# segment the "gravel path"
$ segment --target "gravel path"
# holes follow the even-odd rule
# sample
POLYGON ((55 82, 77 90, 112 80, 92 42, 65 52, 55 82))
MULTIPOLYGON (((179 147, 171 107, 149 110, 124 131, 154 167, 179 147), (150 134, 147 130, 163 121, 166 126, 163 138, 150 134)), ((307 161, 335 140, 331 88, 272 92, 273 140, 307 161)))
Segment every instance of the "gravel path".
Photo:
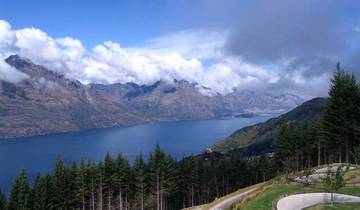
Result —
MULTIPOLYGON (((277 204, 277 210, 300 210, 307 207, 313 206, 319 204, 327 203, 331 203, 331 194, 329 193, 307 193, 303 194, 299 194, 293 195, 280 199, 277 204)), ((334 202, 337 203, 360 203, 360 197, 341 194, 334 193, 334 202)))
POLYGON ((259 188, 257 187, 255 187, 249 190, 233 196, 226 199, 220 202, 214 206, 208 209, 209 210, 221 210, 225 209, 235 203, 239 201, 245 196, 249 194, 259 188))

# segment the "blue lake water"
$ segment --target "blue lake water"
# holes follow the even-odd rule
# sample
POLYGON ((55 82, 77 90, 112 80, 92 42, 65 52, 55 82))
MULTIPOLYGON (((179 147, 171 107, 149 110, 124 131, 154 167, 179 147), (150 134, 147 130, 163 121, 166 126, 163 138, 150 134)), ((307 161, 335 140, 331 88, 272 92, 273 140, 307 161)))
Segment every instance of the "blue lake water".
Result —
POLYGON ((80 132, 21 138, 14 139, 0 140, 0 186, 7 194, 14 179, 21 169, 26 169, 31 179, 37 174, 51 171, 55 159, 59 157, 66 162, 77 161, 83 158, 89 160, 102 160, 107 152, 109 152, 114 155, 121 152, 131 160, 139 153, 147 155, 152 151, 157 143, 168 153, 177 158, 181 158, 186 155, 201 153, 204 149, 210 146, 216 141, 222 139, 241 127, 264 121, 270 117, 260 116, 251 118, 236 118, 209 120, 193 121, 164 122, 144 124, 130 127, 120 128, 99 129, 80 132))

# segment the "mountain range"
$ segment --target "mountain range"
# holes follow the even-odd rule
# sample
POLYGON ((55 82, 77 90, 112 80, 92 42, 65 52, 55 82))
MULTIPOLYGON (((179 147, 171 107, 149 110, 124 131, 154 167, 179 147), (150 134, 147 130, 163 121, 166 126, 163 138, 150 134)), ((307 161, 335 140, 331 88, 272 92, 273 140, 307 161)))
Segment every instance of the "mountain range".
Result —
POLYGON ((229 94, 223 95, 219 93, 204 94, 204 92, 211 92, 211 89, 183 80, 175 80, 171 82, 159 81, 149 85, 142 85, 134 83, 117 84, 84 84, 78 81, 67 78, 64 75, 46 68, 18 55, 12 55, 4 61, 29 77, 15 84, 4 80, 0 81, 0 138, 8 138, 85 130, 86 129, 126 126, 155 121, 164 121, 221 118, 228 116, 265 114, 282 113, 302 103, 303 99, 295 95, 289 94, 276 95, 268 93, 239 90, 235 90, 229 94))

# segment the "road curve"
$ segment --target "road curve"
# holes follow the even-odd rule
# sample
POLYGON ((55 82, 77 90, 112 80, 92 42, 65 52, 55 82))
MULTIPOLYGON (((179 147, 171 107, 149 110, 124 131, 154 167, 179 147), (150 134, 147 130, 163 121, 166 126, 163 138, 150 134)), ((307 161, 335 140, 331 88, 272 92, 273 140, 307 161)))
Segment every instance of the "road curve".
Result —
POLYGON ((225 199, 222 201, 218 203, 212 207, 208 208, 208 210, 223 210, 235 203, 239 201, 245 196, 258 189, 258 187, 255 187, 239 194, 235 195, 225 199))
MULTIPOLYGON (((329 193, 306 193, 304 194, 299 194, 288 196, 283 198, 278 201, 276 206, 278 210, 299 210, 312 206, 319 204, 331 203, 331 194, 329 193)), ((360 197, 342 194, 340 194, 334 193, 334 202, 337 203, 360 203, 360 197)))

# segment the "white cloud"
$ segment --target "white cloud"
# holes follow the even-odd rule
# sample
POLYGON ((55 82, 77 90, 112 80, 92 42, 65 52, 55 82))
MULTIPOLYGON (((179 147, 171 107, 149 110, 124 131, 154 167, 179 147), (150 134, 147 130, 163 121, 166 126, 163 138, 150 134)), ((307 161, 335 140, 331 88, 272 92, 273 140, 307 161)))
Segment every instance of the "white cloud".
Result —
MULTIPOLYGON (((104 44, 95 46, 90 56, 91 61, 86 62, 88 67, 93 68, 92 72, 97 71, 101 71, 113 76, 109 83, 118 82, 129 82, 129 81, 148 84, 161 80, 171 81, 175 78, 179 78, 189 80, 196 80, 203 71, 201 62, 196 59, 186 59, 178 53, 153 54, 146 50, 138 50, 122 48, 119 44, 111 42, 105 42, 104 44), (89 66, 89 63, 96 61, 97 66, 89 66)), ((87 77, 87 73, 83 76, 87 77)))
POLYGON ((26 56, 31 56, 37 60, 41 60, 56 61, 61 59, 61 52, 56 43, 53 39, 47 36, 47 34, 38 29, 32 28, 24 28, 26 29, 19 30, 15 32, 17 40, 14 46, 15 48, 19 49, 20 53, 26 56))
POLYGON ((15 41, 15 36, 13 32, 12 33, 10 24, 5 21, 1 20, 0 21, 0 50, 4 49, 8 49, 11 45, 12 46, 15 41))
MULTIPOLYGON (((61 38, 53 38, 37 28, 28 28, 13 30, 8 22, 0 20, 0 54, 3 58, 12 54, 19 54, 30 59, 34 62, 45 66, 50 69, 64 73, 67 77, 87 83, 117 83, 136 82, 142 84, 150 84, 159 80, 163 80, 171 82, 175 79, 184 79, 210 88, 214 91, 225 94, 231 92, 234 88, 241 89, 264 89, 268 91, 278 91, 278 86, 285 82, 295 87, 304 89, 307 85, 300 73, 297 77, 293 75, 289 76, 285 70, 287 65, 281 64, 274 64, 274 66, 260 66, 244 62, 240 57, 230 57, 224 54, 222 49, 228 32, 221 32, 201 30, 192 30, 182 31, 146 41, 140 46, 129 48, 124 47, 117 43, 110 41, 105 42, 96 46, 90 50, 85 49, 80 40, 69 37, 61 38)), ((2 59, 0 63, 0 79, 5 79, 9 81, 19 81, 27 76, 5 64, 2 59)), ((313 78, 313 84, 319 82, 319 78, 313 78)), ((300 92, 295 89, 290 90, 294 92, 300 92)))
POLYGON ((7 53, 12 46, 13 46, 16 41, 16 37, 14 33, 11 29, 11 26, 6 21, 0 20, 0 80, 2 80, 10 82, 18 82, 28 77, 27 75, 18 71, 12 67, 7 64, 4 60, 8 55, 7 53))
POLYGON ((184 30, 153 39, 147 41, 145 45, 149 52, 153 53, 161 54, 165 54, 171 52, 177 52, 190 58, 203 59, 210 59, 219 58, 223 56, 222 50, 225 40, 227 36, 227 32, 222 32, 203 30, 184 30))
POLYGON ((278 79, 277 75, 262 68, 262 67, 245 63, 238 59, 226 58, 228 59, 223 59, 221 63, 217 63, 210 66, 202 79, 204 86, 209 87, 218 92, 223 93, 227 93, 231 92, 234 88, 239 89, 261 89, 264 85, 276 82, 278 79))

